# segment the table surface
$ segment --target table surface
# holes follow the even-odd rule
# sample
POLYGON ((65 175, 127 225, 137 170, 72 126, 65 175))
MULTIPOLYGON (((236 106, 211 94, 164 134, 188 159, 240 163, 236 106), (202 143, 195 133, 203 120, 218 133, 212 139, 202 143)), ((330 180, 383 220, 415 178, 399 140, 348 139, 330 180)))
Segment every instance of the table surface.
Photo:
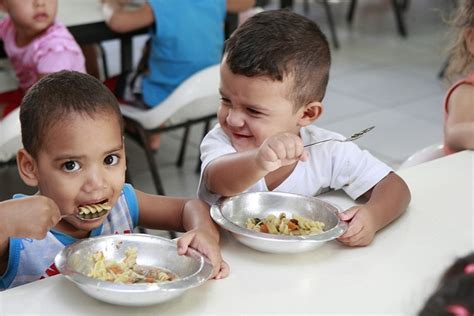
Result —
MULTIPOLYGON (((212 280, 167 303, 145 307, 126 307, 112 305, 95 300, 86 295, 71 282, 60 275, 5 291, 0 293, 0 314, 35 313, 78 315, 124 314, 195 315, 262 314, 266 313, 295 314, 324 314, 337 312, 343 314, 415 314, 433 291, 441 274, 457 257, 462 256, 473 250, 473 179, 474 151, 466 151, 403 170, 399 172, 411 189, 412 201, 406 213, 399 219, 378 233, 375 240, 370 246, 358 248, 348 248, 334 240, 311 252, 288 255, 261 253, 238 243, 228 233, 222 236, 222 254, 232 267, 230 277, 218 281, 212 280)), ((347 208, 353 203, 348 197, 337 193, 325 195, 325 199, 347 208)))

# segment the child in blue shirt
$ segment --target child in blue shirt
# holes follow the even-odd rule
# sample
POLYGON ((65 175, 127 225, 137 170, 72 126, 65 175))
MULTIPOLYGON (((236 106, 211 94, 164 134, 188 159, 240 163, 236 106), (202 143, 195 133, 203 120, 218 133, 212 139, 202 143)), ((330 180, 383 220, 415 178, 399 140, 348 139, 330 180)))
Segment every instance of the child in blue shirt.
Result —
POLYGON ((0 225, 0 290, 41 279, 55 273, 54 257, 64 247, 79 239, 101 235, 130 233, 137 225, 148 228, 181 231, 187 231, 178 241, 178 254, 185 254, 189 245, 208 256, 214 266, 213 277, 220 278, 227 276, 229 271, 226 263, 222 260, 219 249, 219 234, 209 215, 208 205, 200 200, 152 195, 136 190, 124 182, 126 165, 122 117, 115 97, 101 82, 89 75, 71 71, 62 71, 44 77, 28 91, 23 100, 20 113, 23 147, 17 154, 18 167, 21 178, 27 185, 38 187, 38 193, 32 197, 19 196, 15 199, 0 203, 0 211, 2 218, 0 225), (96 209, 97 211, 84 216, 84 209, 96 209))

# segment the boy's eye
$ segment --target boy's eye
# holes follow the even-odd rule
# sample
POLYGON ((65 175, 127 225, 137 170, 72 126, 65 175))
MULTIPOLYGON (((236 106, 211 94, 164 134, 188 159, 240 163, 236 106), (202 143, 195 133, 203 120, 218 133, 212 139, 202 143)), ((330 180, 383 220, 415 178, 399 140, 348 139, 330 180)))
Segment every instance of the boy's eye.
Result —
POLYGON ((261 114, 261 112, 252 108, 247 108, 247 110, 250 114, 257 115, 261 114))
POLYGON ((80 169, 80 166, 78 162, 74 161, 68 161, 63 164, 63 170, 67 172, 71 172, 76 171, 80 169))
POLYGON ((231 104, 230 103, 230 100, 226 98, 222 97, 220 99, 222 104, 227 105, 231 104))
POLYGON ((104 162, 107 165, 114 165, 118 164, 119 161, 119 157, 116 155, 107 155, 109 156, 105 157, 104 162))

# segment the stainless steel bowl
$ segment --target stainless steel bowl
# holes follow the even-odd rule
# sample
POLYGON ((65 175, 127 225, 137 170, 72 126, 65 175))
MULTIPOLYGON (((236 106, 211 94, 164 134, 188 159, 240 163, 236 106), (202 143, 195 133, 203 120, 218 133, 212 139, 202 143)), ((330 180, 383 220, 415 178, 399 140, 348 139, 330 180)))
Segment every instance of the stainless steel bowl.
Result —
POLYGON ((339 219, 338 215, 339 209, 334 205, 316 198, 294 194, 277 192, 250 192, 227 198, 223 198, 211 207, 211 216, 216 223, 233 234, 238 241, 247 246, 260 251, 274 253, 295 253, 313 250, 328 241, 337 238, 347 230, 347 224, 339 219), (271 214, 278 216, 281 212, 285 212, 287 216, 299 215, 313 220, 322 221, 325 225, 324 232, 320 234, 301 236, 292 236, 276 235, 258 232, 245 227, 245 223, 248 218, 263 218, 271 214))
POLYGON ((183 294, 187 290, 197 286, 209 279, 212 273, 212 266, 203 255, 191 248, 186 256, 178 256, 175 241, 156 236, 140 234, 126 234, 103 236, 81 240, 63 249, 55 258, 55 264, 58 270, 87 294, 99 300, 114 304, 136 306, 149 305, 164 302, 183 294), (98 251, 102 251, 106 259, 120 261, 125 257, 125 251, 130 247, 137 247, 137 264, 162 268, 174 273, 178 278, 174 281, 163 283, 120 284, 94 279, 87 276, 93 265, 92 255, 98 251))

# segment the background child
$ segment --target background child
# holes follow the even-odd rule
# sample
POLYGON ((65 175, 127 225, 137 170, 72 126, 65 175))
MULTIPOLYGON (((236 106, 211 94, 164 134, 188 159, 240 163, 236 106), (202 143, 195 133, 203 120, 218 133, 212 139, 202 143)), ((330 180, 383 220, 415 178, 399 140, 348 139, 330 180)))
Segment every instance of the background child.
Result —
POLYGON ((64 25, 55 21, 57 10, 57 0, 0 0, 0 9, 9 14, 0 23, 0 37, 3 41, 4 48, 19 80, 19 90, 6 93, 0 95, 0 104, 7 105, 2 114, 0 109, 0 118, 18 106, 25 91, 44 75, 65 69, 85 72, 85 63, 83 54, 77 43, 64 25))
MULTIPOLYGON (((133 95, 125 94, 125 99, 129 99, 134 95, 139 95, 137 99, 131 99, 147 107, 154 107, 163 101, 182 82, 196 72, 205 68, 219 63, 222 55, 224 39, 224 23, 227 10, 231 12, 238 12, 249 8, 254 5, 255 0, 178 0, 168 1, 154 0, 148 1, 134 10, 124 9, 124 1, 118 0, 102 0, 104 14, 106 22, 111 29, 118 32, 126 32, 150 26, 150 34, 149 51, 145 52, 146 59, 137 76, 133 76, 133 95)), ((160 144, 160 138, 156 136, 149 140, 152 149, 157 149, 160 144)))
POLYGON ((178 254, 185 254, 189 245, 208 256, 214 267, 213 276, 217 278, 225 277, 228 273, 228 266, 222 260, 219 250, 219 234, 209 215, 209 208, 203 201, 180 198, 151 195, 133 189, 131 185, 124 183, 126 163, 123 134, 123 124, 117 101, 111 92, 99 81, 90 75, 68 71, 61 71, 43 78, 28 91, 22 102, 20 116, 24 149, 18 151, 17 162, 20 176, 27 185, 40 188, 36 198, 23 198, 0 204, 3 219, 0 223, 0 268, 0 288, 14 287, 50 275, 55 255, 65 246, 81 238, 110 234, 132 232, 136 226, 168 230, 189 231, 178 240, 178 254), (89 207, 103 209, 91 221, 80 219, 80 207, 89 207))
POLYGON ((218 125, 206 136, 201 145, 202 172, 199 188, 199 196, 210 204, 220 196, 230 196, 246 191, 281 191, 313 196, 331 189, 342 189, 354 199, 361 197, 367 199, 367 204, 355 206, 340 215, 343 220, 350 221, 348 230, 339 240, 345 244, 353 246, 368 245, 373 239, 376 232, 399 216, 406 208, 410 199, 410 193, 404 181, 387 166, 352 143, 328 142, 304 149, 302 145, 330 138, 343 139, 341 135, 311 125, 322 113, 322 103, 329 77, 330 57, 328 42, 316 24, 308 19, 289 11, 266 11, 253 16, 237 29, 227 42, 221 67, 221 83, 220 90, 222 101, 218 111, 218 125))
POLYGON ((437 289, 429 298, 419 314, 421 316, 430 316, 434 315, 439 316, 449 315, 458 316, 469 316, 474 314, 474 252, 468 255, 458 259, 451 265, 443 275, 437 289))
POLYGON ((466 149, 474 149, 474 1, 468 0, 461 3, 452 22, 453 26, 458 30, 457 38, 451 50, 448 72, 448 75, 451 79, 457 76, 466 76, 462 79, 451 86, 445 98, 444 106, 445 112, 445 126, 444 130, 445 140, 444 147, 447 154, 466 149))

